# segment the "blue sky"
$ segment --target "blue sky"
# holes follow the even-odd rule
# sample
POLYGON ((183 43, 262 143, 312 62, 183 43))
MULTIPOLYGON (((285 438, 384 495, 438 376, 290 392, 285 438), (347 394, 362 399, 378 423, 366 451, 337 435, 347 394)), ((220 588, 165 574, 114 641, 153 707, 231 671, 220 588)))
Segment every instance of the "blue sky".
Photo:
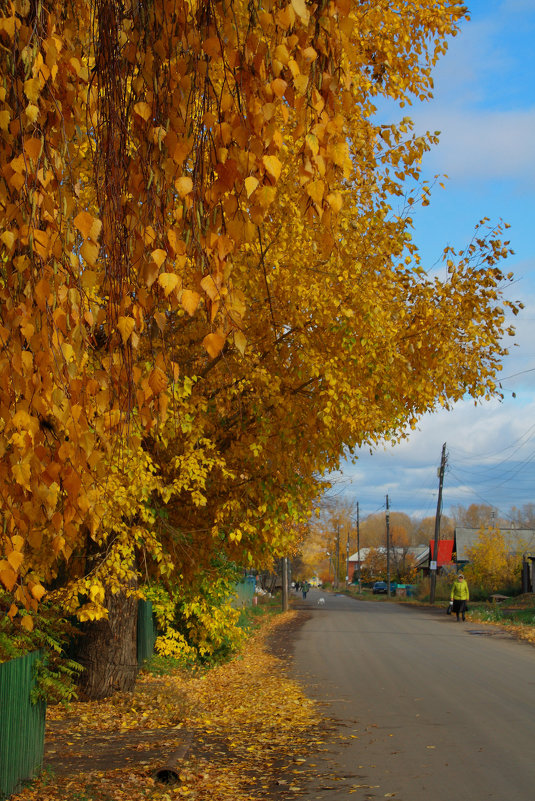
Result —
POLYGON ((437 471, 443 442, 447 442, 448 458, 443 501, 444 513, 454 504, 491 503, 502 515, 512 507, 535 501, 535 46, 535 0, 468 0, 471 22, 466 22, 434 72, 435 100, 400 110, 399 117, 411 116, 418 132, 441 130, 441 144, 429 154, 424 165, 429 177, 447 173, 446 190, 436 187, 430 206, 416 214, 414 239, 419 245, 427 267, 432 268, 447 243, 459 248, 470 241, 475 226, 482 217, 511 224, 507 234, 515 253, 507 262, 507 269, 515 273, 515 284, 507 290, 509 298, 522 300, 526 308, 514 321, 518 334, 502 371, 505 400, 486 402, 475 407, 473 401, 460 402, 454 410, 427 416, 407 442, 370 454, 362 453, 356 465, 345 464, 335 488, 359 503, 362 517, 384 507, 387 492, 392 509, 416 516, 434 515, 437 498, 437 471))

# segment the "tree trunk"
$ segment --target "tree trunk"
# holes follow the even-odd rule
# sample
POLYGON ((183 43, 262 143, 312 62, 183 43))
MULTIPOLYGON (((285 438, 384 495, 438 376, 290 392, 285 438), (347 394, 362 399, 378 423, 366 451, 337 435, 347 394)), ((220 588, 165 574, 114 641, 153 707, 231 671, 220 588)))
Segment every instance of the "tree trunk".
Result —
POLYGON ((124 593, 120 592, 115 594, 107 593, 105 604, 109 611, 108 619, 83 623, 82 633, 76 646, 76 653, 74 657, 84 668, 79 681, 80 697, 89 700, 98 700, 109 696, 118 691, 133 691, 138 670, 137 653, 137 611, 138 599, 134 596, 129 597, 124 593))

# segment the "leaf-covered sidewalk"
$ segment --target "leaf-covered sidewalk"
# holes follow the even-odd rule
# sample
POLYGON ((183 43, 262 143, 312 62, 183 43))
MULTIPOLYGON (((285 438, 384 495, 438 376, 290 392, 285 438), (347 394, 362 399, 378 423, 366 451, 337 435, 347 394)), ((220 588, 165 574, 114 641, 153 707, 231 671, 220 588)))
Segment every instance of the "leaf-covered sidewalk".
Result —
POLYGON ((72 704, 68 710, 56 706, 49 714, 44 774, 39 781, 12 797, 12 801, 107 801, 188 798, 204 801, 251 801, 273 797, 295 796, 304 791, 311 754, 322 748, 326 725, 314 704, 287 674, 287 661, 276 655, 269 643, 287 641, 300 617, 294 610, 265 622, 240 655, 231 662, 196 676, 179 673, 162 677, 141 675, 134 694, 121 694, 102 702, 72 704), (185 757, 179 763, 180 780, 174 784, 162 784, 155 780, 155 771, 164 765, 169 754, 181 747, 185 757))

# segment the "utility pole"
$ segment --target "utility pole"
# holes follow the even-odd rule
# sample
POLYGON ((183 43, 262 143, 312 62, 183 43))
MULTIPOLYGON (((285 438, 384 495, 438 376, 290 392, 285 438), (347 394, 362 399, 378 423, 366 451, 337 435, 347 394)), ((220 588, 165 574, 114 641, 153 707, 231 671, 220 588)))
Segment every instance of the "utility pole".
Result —
POLYGON ((347 529, 346 553, 346 571, 345 584, 347 590, 349 583, 349 557, 350 535, 349 525, 347 529))
POLYGON ((282 611, 284 612, 288 611, 289 607, 289 603, 288 580, 288 557, 284 556, 282 559, 282 611))
POLYGON ((336 570, 334 584, 334 589, 337 590, 339 589, 339 580, 340 558, 340 523, 338 519, 337 524, 337 528, 336 547, 335 568, 336 570))
POLYGON ((358 589, 359 595, 362 591, 361 584, 361 571, 360 548, 360 534, 359 511, 359 502, 357 502, 357 545, 358 567, 358 589))
POLYGON ((446 453, 446 443, 444 443, 442 449, 441 462, 438 470, 439 484, 437 507, 435 519, 434 545, 433 552, 433 559, 430 563, 430 603, 434 603, 436 591, 436 582, 438 570, 438 553, 440 534, 440 523, 442 507, 442 496, 443 482, 447 458, 446 453))
POLYGON ((387 595, 389 598, 391 594, 390 585, 390 523, 389 502, 388 493, 386 496, 386 548, 387 570, 387 595))

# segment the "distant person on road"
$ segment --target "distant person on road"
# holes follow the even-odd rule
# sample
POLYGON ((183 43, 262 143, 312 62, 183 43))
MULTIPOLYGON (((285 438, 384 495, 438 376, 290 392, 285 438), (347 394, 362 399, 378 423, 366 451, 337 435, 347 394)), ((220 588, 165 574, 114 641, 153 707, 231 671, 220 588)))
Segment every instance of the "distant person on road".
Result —
POLYGON ((453 605, 452 611, 456 614, 456 619, 458 623, 461 615, 464 622, 467 607, 467 603, 469 599, 469 590, 468 585, 464 577, 463 573, 458 573, 452 586, 451 593, 451 601, 453 605))
POLYGON ((310 589, 310 585, 307 581, 303 581, 301 585, 302 595, 303 599, 306 599, 307 594, 309 589, 310 589))

